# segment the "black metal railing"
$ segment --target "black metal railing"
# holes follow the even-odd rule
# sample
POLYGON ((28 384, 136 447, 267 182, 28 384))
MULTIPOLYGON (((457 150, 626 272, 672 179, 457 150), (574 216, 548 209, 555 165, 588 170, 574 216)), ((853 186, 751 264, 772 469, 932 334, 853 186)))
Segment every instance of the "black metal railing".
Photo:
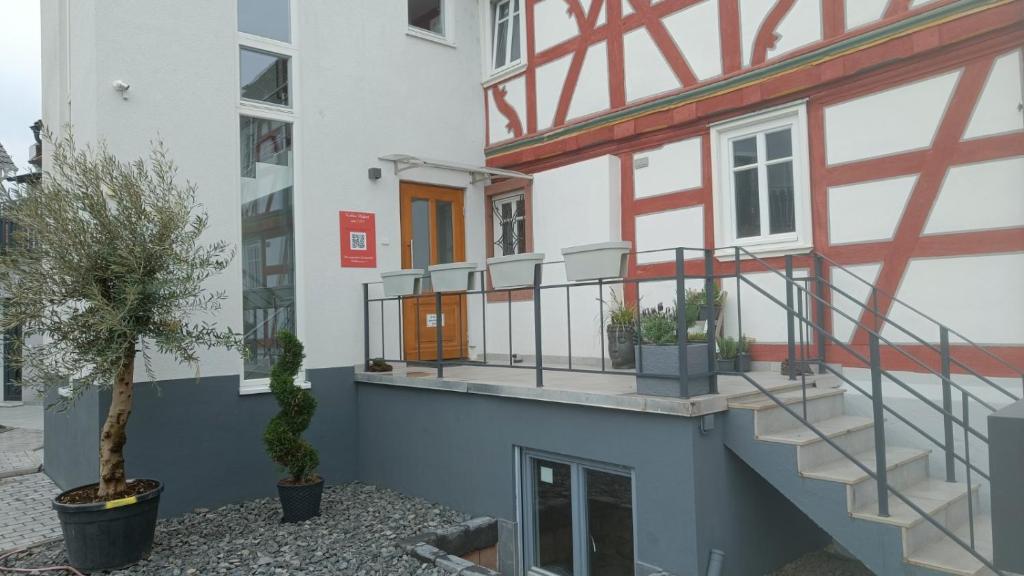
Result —
MULTIPOLYGON (((989 568, 999 573, 976 549, 974 534, 975 515, 972 486, 974 474, 988 480, 989 474, 972 461, 970 446, 972 437, 987 447, 988 437, 970 424, 971 401, 991 411, 997 408, 956 380, 954 366, 1013 401, 1021 398, 956 358, 949 339, 952 334, 971 348, 979 350, 1013 373, 1024 374, 1010 363, 867 282, 823 255, 811 252, 807 274, 796 276, 793 256, 786 256, 782 270, 744 248, 712 249, 678 247, 671 250, 674 256, 672 275, 607 279, 543 284, 543 267, 563 264, 559 261, 539 263, 535 265, 532 285, 519 288, 486 289, 485 271, 476 271, 480 287, 458 293, 460 315, 463 300, 475 295, 481 299, 482 362, 464 358, 461 349, 463 319, 459 317, 460 358, 444 358, 443 297, 442 293, 433 293, 436 336, 435 359, 423 362, 419 316, 417 310, 416 359, 405 358, 403 328, 404 301, 414 297, 420 307, 423 296, 370 298, 370 283, 364 285, 364 362, 370 365, 370 305, 380 304, 381 326, 381 356, 386 361, 434 367, 438 378, 443 378, 446 366, 494 366, 533 370, 535 386, 543 388, 545 372, 632 374, 633 370, 608 369, 605 351, 605 290, 616 287, 639 289, 645 283, 672 282, 675 289, 678 374, 649 373, 643 369, 643 356, 640 297, 635 298, 636 374, 655 379, 678 380, 682 397, 691 396, 691 380, 707 377, 708 388, 697 393, 716 393, 718 375, 738 376, 774 401, 876 481, 879 516, 888 516, 890 492, 989 568), (716 337, 715 282, 735 281, 737 335, 743 337, 743 288, 754 291, 786 313, 786 374, 791 381, 800 380, 803 401, 800 415, 747 373, 718 370, 715 360, 716 337), (887 475, 885 415, 889 414, 944 452, 947 482, 956 482, 956 462, 964 466, 968 503, 969 542, 962 540, 890 484, 887 475), (813 364, 820 374, 830 374, 871 401, 874 438, 874 470, 847 452, 810 422, 807 416, 808 370, 813 364), (574 366, 572 347, 572 306, 574 290, 598 290, 600 349, 600 369, 574 366), (703 281, 705 310, 708 372, 692 375, 688 369, 689 334, 685 306, 687 280, 703 281), (545 321, 543 302, 555 292, 564 292, 566 301, 565 320, 568 366, 545 365, 543 325, 545 321), (533 366, 516 363, 513 347, 513 293, 530 291, 533 303, 533 366), (508 304, 508 364, 488 363, 487 330, 488 296, 502 294, 508 304), (942 418, 943 438, 939 439, 884 400, 883 385, 886 381, 893 383, 942 418), (940 341, 936 346, 893 320, 877 306, 879 293, 936 324, 940 341), (936 403, 895 374, 882 353, 882 345, 889 354, 940 380, 942 387, 942 403, 936 403), (870 372, 870 391, 828 363, 828 350, 840 350, 870 372), (872 296, 866 303, 837 286, 824 271, 826 265, 849 274, 871 287, 872 296), (398 302, 399 358, 390 360, 386 355, 385 302, 398 302), (938 369, 900 342, 881 335, 884 326, 890 326, 937 355, 938 369), (867 334, 867 346, 856 346, 835 335, 826 319, 840 317, 853 324, 853 334, 867 334), (777 297, 749 277, 756 272, 744 271, 744 262, 758 273, 771 273, 785 281, 785 298, 777 297), (850 315, 836 304, 836 295, 855 303, 859 312, 850 315), (964 454, 957 452, 954 440, 956 426, 963 430, 964 454), (953 389, 961 392, 962 415, 953 412, 953 389), (716 253, 731 256, 733 265, 723 262, 716 267, 716 253), (689 259, 690 269, 701 269, 697 274, 687 272, 688 254, 695 252, 702 257, 689 259)), ((630 253, 632 258, 666 250, 630 253)))

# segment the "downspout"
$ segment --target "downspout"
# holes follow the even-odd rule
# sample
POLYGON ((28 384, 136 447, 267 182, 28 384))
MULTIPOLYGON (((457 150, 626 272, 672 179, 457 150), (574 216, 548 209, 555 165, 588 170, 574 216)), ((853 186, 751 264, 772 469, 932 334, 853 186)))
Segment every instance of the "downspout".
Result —
POLYGON ((723 568, 725 555, 723 551, 716 549, 711 549, 708 567, 706 574, 708 576, 721 576, 723 568))

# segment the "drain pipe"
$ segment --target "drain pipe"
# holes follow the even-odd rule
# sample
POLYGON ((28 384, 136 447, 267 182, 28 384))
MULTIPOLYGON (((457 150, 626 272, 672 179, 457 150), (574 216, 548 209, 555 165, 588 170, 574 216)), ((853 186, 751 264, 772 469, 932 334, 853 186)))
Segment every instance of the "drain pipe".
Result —
POLYGON ((707 576, 721 576, 723 568, 725 555, 723 551, 716 549, 712 549, 710 553, 710 557, 707 572, 707 576))

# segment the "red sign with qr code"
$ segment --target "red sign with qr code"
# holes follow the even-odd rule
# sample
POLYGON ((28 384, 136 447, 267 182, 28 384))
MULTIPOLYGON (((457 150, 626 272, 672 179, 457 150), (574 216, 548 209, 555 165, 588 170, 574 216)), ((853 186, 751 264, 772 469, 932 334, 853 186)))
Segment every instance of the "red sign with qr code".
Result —
POLYGON ((340 226, 341 258, 341 266, 353 268, 376 268, 375 213, 341 211, 339 214, 340 226))

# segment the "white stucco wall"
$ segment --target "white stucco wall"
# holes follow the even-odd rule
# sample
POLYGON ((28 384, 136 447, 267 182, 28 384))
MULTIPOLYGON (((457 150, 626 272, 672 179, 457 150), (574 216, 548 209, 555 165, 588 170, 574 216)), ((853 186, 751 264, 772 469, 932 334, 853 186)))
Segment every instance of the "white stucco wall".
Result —
MULTIPOLYGON (((379 155, 406 153, 477 165, 483 165, 484 108, 480 83, 479 17, 476 2, 453 2, 449 20, 455 47, 407 35, 405 4, 368 0, 340 3, 329 0, 302 0, 293 31, 297 53, 294 65, 297 254, 299 263, 298 328, 307 348, 306 368, 352 365, 362 359, 362 310, 360 282, 378 280, 380 270, 399 268, 398 178, 379 155), (379 270, 339 267, 338 214, 340 210, 370 211, 377 214, 379 270), (366 178, 368 167, 382 167, 385 176, 375 183, 366 178)), ((128 159, 145 153, 152 138, 162 137, 180 167, 181 178, 196 182, 211 222, 210 239, 240 240, 238 36, 234 3, 193 0, 171 3, 142 3, 125 0, 75 0, 72 4, 69 70, 53 45, 44 50, 44 120, 51 126, 66 122, 59 78, 71 77, 71 121, 81 142, 105 138, 114 152, 128 159), (131 84, 128 100, 122 100, 110 83, 119 79, 131 84)), ((227 273, 209 282, 210 290, 225 290, 230 297, 216 320, 236 330, 241 330, 241 262, 237 257, 227 273)), ((468 185, 470 177, 456 172, 419 170, 402 173, 404 179, 466 188, 466 213, 482 212, 482 187, 468 185)), ((202 376, 238 374, 243 363, 234 352, 208 352, 202 358, 202 376)), ((44 2, 43 28, 47 41, 58 35, 62 2, 44 2)), ((191 377, 193 372, 169 362, 157 362, 160 379, 191 377)), ((483 223, 474 218, 467 219, 467 238, 481 238, 483 223)), ((468 258, 482 260, 482 243, 467 240, 468 258)))

